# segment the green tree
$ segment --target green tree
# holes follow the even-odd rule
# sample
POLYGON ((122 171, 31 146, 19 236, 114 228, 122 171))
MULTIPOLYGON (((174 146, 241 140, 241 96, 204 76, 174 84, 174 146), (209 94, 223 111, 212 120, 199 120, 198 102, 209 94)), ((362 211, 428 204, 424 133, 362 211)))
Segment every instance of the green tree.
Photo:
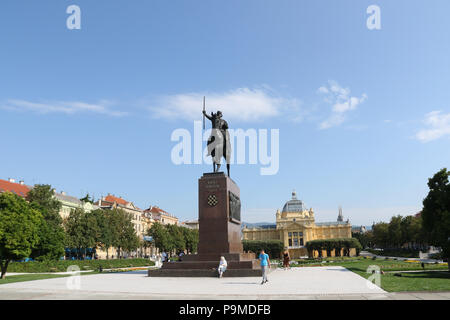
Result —
POLYGON ((257 259, 262 248, 267 253, 271 258, 276 259, 280 257, 282 253, 284 245, 282 241, 278 240, 268 240, 264 241, 260 240, 243 240, 242 245, 243 243, 243 250, 246 251, 255 252, 257 259))
POLYGON ((362 247, 362 248, 366 248, 370 246, 371 239, 370 238, 372 233, 370 232, 372 231, 368 231, 364 232, 352 233, 352 238, 353 238, 357 239, 360 243, 362 247))
POLYGON ((374 239, 373 230, 369 230, 364 233, 363 233, 361 237, 356 237, 362 246, 362 248, 373 248, 374 246, 374 239))
POLYGON ((443 257, 448 258, 449 268, 450 272, 450 200, 450 185, 449 180, 450 172, 445 168, 435 174, 428 182, 429 192, 427 196, 423 201, 422 219, 424 229, 428 232, 428 236, 431 244, 442 248, 443 257))
MULTIPOLYGON (((306 244, 306 246, 308 253, 309 258, 314 258, 314 252, 317 251, 318 253, 318 257, 321 258, 322 256, 322 250, 324 246, 322 240, 311 240, 313 241, 308 241, 306 244)), ((333 243, 333 248, 335 247, 333 243)))
POLYGON ((389 227, 388 223, 383 222, 379 222, 381 223, 374 224, 372 229, 373 239, 375 245, 382 248, 386 248, 388 246, 389 242, 388 227, 389 227))
POLYGON ((121 244, 121 249, 122 247, 124 251, 128 252, 135 251, 140 245, 140 240, 136 233, 136 232, 133 225, 132 224, 130 225, 126 225, 123 231, 123 236, 121 244))
POLYGON ((166 228, 161 224, 157 222, 153 224, 152 225, 151 227, 148 231, 148 236, 152 236, 155 247, 161 251, 168 251, 171 249, 170 240, 171 242, 170 236, 166 228))
POLYGON ((39 241, 39 227, 42 221, 42 214, 20 197, 9 192, 0 194, 0 259, 1 279, 5 278, 9 262, 13 260, 20 260, 29 256, 32 250, 39 241))
POLYGON ((189 253, 193 253, 197 251, 198 244, 199 240, 199 234, 197 229, 193 229, 182 227, 181 228, 183 234, 186 247, 186 249, 189 253))
POLYGON ((119 209, 113 209, 107 213, 112 216, 110 218, 111 233, 113 246, 117 249, 118 258, 122 257, 123 251, 132 251, 139 247, 139 239, 136 233, 132 220, 131 215, 123 210, 119 209))
MULTIPOLYGON (((341 253, 343 246, 342 240, 341 242, 340 239, 335 239, 333 242, 333 247, 335 251, 335 256, 340 257, 341 255, 341 253)), ((322 257, 321 250, 319 252, 319 257, 322 257)), ((322 245, 319 246, 322 247, 322 245)))
POLYGON ((62 220, 59 213, 61 209, 62 205, 53 195, 53 190, 50 185, 35 185, 28 193, 26 198, 33 206, 37 210, 41 212, 43 216, 43 220, 39 228, 39 241, 33 249, 30 256, 34 259, 39 260, 57 260, 64 255, 64 251, 65 233, 62 224, 62 220))
POLYGON ((413 243, 418 244, 422 247, 426 246, 427 240, 427 233, 425 229, 423 228, 423 224, 421 216, 419 216, 413 218, 409 227, 409 233, 411 237, 413 243))
POLYGON ((354 238, 353 238, 349 240, 351 241, 351 247, 354 248, 355 248, 356 254, 356 256, 359 256, 362 249, 362 246, 358 239, 354 238))
POLYGON ((26 200, 32 203, 39 205, 42 209, 46 209, 43 213, 44 218, 48 221, 52 221, 56 225, 61 225, 62 219, 59 214, 62 206, 61 202, 54 198, 54 191, 50 185, 41 185, 37 184, 27 194, 26 200))
POLYGON ((81 209, 72 210, 68 217, 65 221, 64 224, 66 232, 66 243, 68 247, 75 248, 77 249, 77 254, 79 259, 85 257, 86 249, 91 248, 95 248, 98 242, 100 231, 97 221, 96 217, 88 213, 81 209))
POLYGON ((165 226, 170 236, 170 240, 172 244, 174 250, 178 251, 176 252, 184 251, 186 247, 186 243, 185 241, 183 232, 179 226, 172 224, 170 224, 165 226))
POLYGON ((39 240, 35 247, 32 250, 30 257, 34 259, 39 261, 50 260, 58 260, 63 257, 65 252, 64 248, 65 238, 65 233, 63 228, 59 226, 55 226, 50 223, 43 218, 39 227, 38 232, 39 236, 39 240))
POLYGON ((390 247, 393 247, 398 248, 402 246, 402 229, 401 227, 402 217, 399 215, 392 217, 390 222, 388 226, 388 243, 390 247))
POLYGON ((91 212, 90 214, 95 218, 98 229, 98 233, 96 237, 96 243, 95 247, 104 249, 106 252, 106 258, 109 259, 109 250, 114 244, 114 233, 112 219, 109 213, 102 209, 98 209, 91 212))
POLYGON ((332 250, 334 249, 334 245, 332 241, 325 241, 324 245, 324 249, 326 250, 328 258, 329 256, 330 258, 332 250))
POLYGON ((407 216, 402 218, 400 223, 401 237, 401 243, 403 244, 408 243, 412 243, 413 241, 413 234, 411 234, 412 228, 411 228, 413 220, 413 216, 407 216))
POLYGON ((85 197, 81 198, 80 201, 93 204, 94 202, 94 198, 89 195, 89 193, 87 193, 85 197))
POLYGON ((355 246, 352 240, 357 240, 355 239, 349 238, 351 239, 345 239, 342 243, 344 250, 344 256, 350 257, 350 249, 355 246))

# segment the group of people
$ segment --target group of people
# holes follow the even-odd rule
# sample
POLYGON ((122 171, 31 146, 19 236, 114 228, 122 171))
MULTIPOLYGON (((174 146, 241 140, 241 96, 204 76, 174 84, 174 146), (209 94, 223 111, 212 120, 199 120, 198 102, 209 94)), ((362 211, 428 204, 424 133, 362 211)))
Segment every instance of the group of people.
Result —
MULTIPOLYGON (((168 254, 164 251, 159 255, 161 262, 170 262, 171 260, 168 254)), ((185 254, 183 251, 180 251, 179 255, 178 253, 178 261, 182 261, 185 254)))
MULTIPOLYGON (((268 282, 267 274, 269 269, 270 269, 270 259, 268 254, 266 254, 264 250, 261 250, 260 254, 259 255, 260 264, 262 271, 262 280, 261 285, 268 282)), ((218 273, 218 277, 222 279, 223 275, 227 268, 227 262, 224 256, 221 256, 219 263, 218 270, 217 268, 218 273)))

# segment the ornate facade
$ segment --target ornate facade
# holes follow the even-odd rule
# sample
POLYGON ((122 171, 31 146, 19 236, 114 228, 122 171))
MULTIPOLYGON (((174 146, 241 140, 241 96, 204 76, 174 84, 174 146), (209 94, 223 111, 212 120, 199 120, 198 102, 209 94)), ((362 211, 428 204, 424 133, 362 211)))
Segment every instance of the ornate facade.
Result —
POLYGON ((285 204, 281 212, 277 209, 276 216, 276 226, 272 226, 268 228, 244 228, 242 231, 244 240, 281 240, 289 251, 291 258, 298 258, 307 256, 308 252, 305 246, 308 241, 320 239, 345 238, 351 238, 351 225, 348 220, 343 222, 342 209, 339 210, 339 215, 336 222, 332 222, 316 223, 313 208, 307 209, 302 201, 298 199, 295 190, 292 194, 292 199, 285 204))

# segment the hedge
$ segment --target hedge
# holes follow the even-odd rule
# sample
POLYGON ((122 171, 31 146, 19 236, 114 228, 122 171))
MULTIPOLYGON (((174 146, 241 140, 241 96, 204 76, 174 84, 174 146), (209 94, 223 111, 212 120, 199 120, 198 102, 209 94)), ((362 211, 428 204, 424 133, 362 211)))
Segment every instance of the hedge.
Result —
POLYGON ((34 273, 47 272, 65 272, 69 266, 76 265, 82 270, 98 270, 100 266, 104 269, 132 267, 153 266, 154 262, 147 259, 138 258, 136 259, 123 259, 101 260, 70 260, 50 261, 46 261, 38 262, 40 261, 20 262, 11 262, 8 267, 8 272, 34 273))
POLYGON ((331 251, 336 250, 340 253, 340 249, 345 249, 345 253, 349 256, 349 248, 355 248, 358 256, 362 247, 358 239, 354 238, 335 238, 331 239, 321 239, 309 241, 306 243, 306 247, 310 256, 312 256, 312 251, 319 251, 319 257, 321 257, 322 250, 327 250, 327 256, 331 256, 331 251))
POLYGON ((243 243, 243 247, 244 251, 248 251, 253 252, 257 254, 263 249, 268 254, 270 258, 276 259, 280 258, 282 252, 284 248, 284 245, 282 241, 278 240, 269 240, 265 241, 255 240, 244 240, 243 243))

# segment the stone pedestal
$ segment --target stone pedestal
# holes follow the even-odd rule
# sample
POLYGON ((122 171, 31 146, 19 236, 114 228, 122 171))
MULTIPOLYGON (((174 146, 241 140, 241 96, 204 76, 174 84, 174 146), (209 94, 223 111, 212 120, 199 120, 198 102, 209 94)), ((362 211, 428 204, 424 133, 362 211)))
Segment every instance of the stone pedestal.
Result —
POLYGON ((236 183, 222 172, 216 173, 205 173, 199 180, 199 237, 198 254, 184 256, 181 262, 165 262, 160 270, 149 270, 148 276, 177 276, 182 277, 191 276, 195 277, 216 276, 221 255, 227 260, 228 266, 224 276, 233 276, 237 277, 248 276, 261 276, 261 270, 258 261, 253 253, 243 253, 241 234, 240 199, 240 191, 236 183))

